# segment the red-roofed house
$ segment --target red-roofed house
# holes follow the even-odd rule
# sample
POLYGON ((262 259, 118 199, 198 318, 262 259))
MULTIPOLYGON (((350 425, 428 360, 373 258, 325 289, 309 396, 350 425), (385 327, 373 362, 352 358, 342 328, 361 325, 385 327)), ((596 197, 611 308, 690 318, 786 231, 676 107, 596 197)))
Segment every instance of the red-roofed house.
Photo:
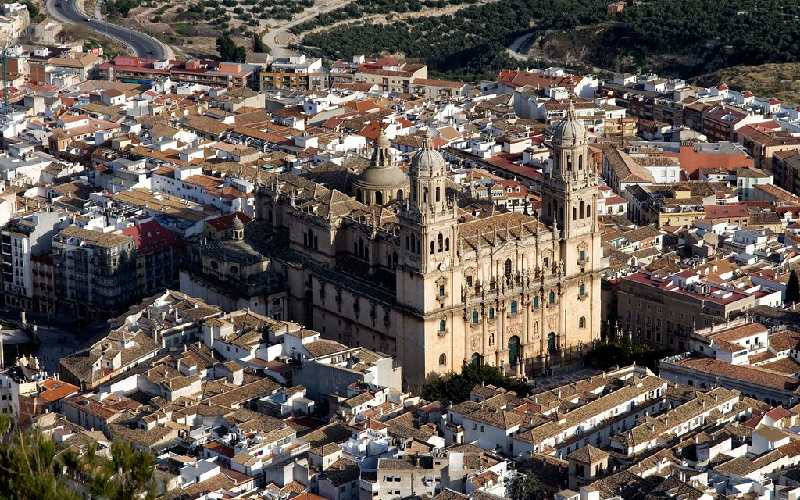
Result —
POLYGON ((134 239, 136 248, 137 272, 137 290, 140 297, 148 296, 177 285, 179 268, 182 261, 185 246, 184 242, 153 219, 130 227, 123 230, 123 234, 134 239))
POLYGON ((749 212, 747 206, 740 204, 727 204, 723 205, 707 205, 704 207, 705 219, 714 224, 724 222, 732 224, 745 225, 749 219, 749 212))

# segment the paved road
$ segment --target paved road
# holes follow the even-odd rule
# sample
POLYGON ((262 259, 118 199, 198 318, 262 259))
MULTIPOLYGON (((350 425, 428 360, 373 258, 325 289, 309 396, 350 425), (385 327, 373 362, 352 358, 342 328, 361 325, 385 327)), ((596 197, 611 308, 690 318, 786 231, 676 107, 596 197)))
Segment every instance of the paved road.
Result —
POLYGON ((171 56, 170 49, 153 37, 127 28, 88 17, 76 7, 75 0, 47 0, 46 6, 49 13, 55 18, 83 26, 114 39, 128 46, 137 56, 146 58, 163 59, 171 56))
POLYGON ((529 47, 528 41, 533 37, 534 33, 530 32, 522 35, 516 38, 508 48, 507 51, 509 55, 515 59, 523 61, 527 60, 529 56, 520 52, 524 45, 526 52, 529 47))
POLYGON ((278 26, 274 27, 264 35, 263 40, 264 44, 268 46, 273 57, 278 58, 296 55, 296 52, 287 47, 295 40, 295 36, 289 32, 290 28, 309 20, 319 15, 345 6, 353 0, 323 0, 317 2, 314 7, 308 9, 298 17, 278 26))

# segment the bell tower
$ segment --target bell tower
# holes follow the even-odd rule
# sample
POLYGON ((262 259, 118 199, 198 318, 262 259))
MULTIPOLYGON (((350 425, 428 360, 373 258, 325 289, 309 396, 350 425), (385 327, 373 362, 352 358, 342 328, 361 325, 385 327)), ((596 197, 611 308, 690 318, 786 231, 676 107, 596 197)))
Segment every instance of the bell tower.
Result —
POLYGON ((571 100, 565 118, 553 128, 553 162, 550 174, 543 183, 542 192, 542 221, 558 229, 556 236, 560 238, 561 256, 567 275, 582 271, 590 261, 599 265, 602 255, 596 209, 598 196, 596 172, 590 161, 586 130, 576 115, 574 105, 571 100))
POLYGON ((585 130, 582 124, 576 117, 573 103, 570 101, 565 119, 555 126, 553 136, 553 162, 550 174, 543 183, 542 196, 543 200, 542 215, 543 222, 556 225, 565 238, 590 233, 596 228, 596 198, 598 194, 596 173, 590 163, 585 130))
POLYGON ((458 210, 456 201, 447 194, 447 164, 442 155, 434 148, 433 139, 429 133, 422 148, 414 155, 409 172, 410 193, 399 213, 401 256, 400 265, 395 274, 396 295, 398 303, 403 307, 414 312, 413 317, 405 320, 402 349, 417 350, 416 358, 423 361, 417 365, 404 365, 404 369, 426 374, 432 371, 447 372, 458 368, 465 355, 463 351, 464 323, 461 302, 462 269, 458 260, 458 210))
POLYGON ((405 261, 407 266, 423 273, 440 267, 443 262, 445 267, 452 262, 455 255, 457 220, 457 205, 453 199, 449 197, 446 190, 447 182, 446 162, 440 153, 434 149, 433 138, 428 134, 421 150, 413 158, 409 173, 410 183, 410 191, 407 202, 400 212, 401 236, 403 246, 405 250, 405 237, 409 238, 409 250, 413 249, 416 243, 416 252, 412 252, 405 261))

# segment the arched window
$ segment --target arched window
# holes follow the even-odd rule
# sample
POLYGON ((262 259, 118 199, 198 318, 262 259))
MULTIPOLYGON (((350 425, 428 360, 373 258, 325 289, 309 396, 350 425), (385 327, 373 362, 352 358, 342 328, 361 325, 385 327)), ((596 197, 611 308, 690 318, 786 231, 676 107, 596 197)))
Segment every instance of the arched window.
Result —
POLYGON ((431 255, 434 254, 435 250, 435 245, 434 241, 431 241, 430 244, 430 253, 431 255))
POLYGON ((406 234, 405 241, 405 247, 406 251, 410 251, 411 250, 410 241, 410 237, 407 235, 406 234))
POLYGON ((446 319, 443 318, 439 320, 439 332, 445 332, 446 330, 446 319))
POLYGON ((587 204, 586 209, 586 217, 590 217, 591 215, 591 205, 589 204, 587 204))
POLYGON ((490 306, 488 315, 490 320, 495 318, 495 311, 494 307, 491 307, 490 306))
POLYGON ((572 214, 572 219, 575 220, 577 219, 577 208, 575 207, 573 207, 572 214))
POLYGON ((506 276, 511 276, 512 272, 512 263, 511 259, 506 259, 504 267, 504 272, 506 276))
POLYGON ((379 191, 375 192, 375 200, 376 204, 381 205, 383 205, 383 193, 379 191))
POLYGON ((584 202, 582 199, 580 202, 580 218, 583 219, 584 217, 584 211, 585 209, 584 202))
POLYGON ((512 300, 510 307, 510 310, 512 315, 516 315, 517 313, 518 305, 516 300, 512 300))
POLYGON ((442 252, 443 250, 443 236, 440 232, 437 237, 438 247, 438 252, 442 252))
POLYGON ((539 298, 538 296, 534 296, 533 299, 533 308, 535 309, 539 308, 539 298))
POLYGON ((578 169, 581 170, 582 170, 583 166, 582 155, 579 155, 578 160, 578 169))
POLYGON ((490 332, 489 337, 489 345, 492 346, 493 346, 495 341, 495 337, 494 332, 490 332))
POLYGON ((556 299, 556 295, 554 291, 550 291, 549 296, 549 304, 554 304, 556 299))
POLYGON ((566 155, 566 159, 567 171, 571 171, 572 169, 572 159, 570 155, 566 155))
POLYGON ((586 320, 585 317, 581 316, 579 320, 579 328, 585 328, 586 324, 586 320))
POLYGON ((473 309, 472 314, 472 322, 473 324, 477 324, 479 321, 479 314, 477 310, 475 309, 473 309))
POLYGON ((396 197, 397 200, 402 201, 403 199, 403 191, 401 190, 397 190, 396 197))
POLYGON ((446 353, 445 355, 444 353, 439 356, 439 364, 440 366, 444 366, 447 364, 447 360, 446 353))
POLYGON ((428 190, 427 188, 423 188, 423 202, 427 203, 428 201, 428 190))
POLYGON ((579 288, 579 294, 581 297, 586 295, 586 288, 585 283, 580 283, 579 288))
POLYGON ((435 189, 435 201, 438 202, 440 201, 441 197, 440 187, 438 185, 435 189))
POLYGON ((445 251, 449 251, 449 237, 447 238, 445 238, 445 251))

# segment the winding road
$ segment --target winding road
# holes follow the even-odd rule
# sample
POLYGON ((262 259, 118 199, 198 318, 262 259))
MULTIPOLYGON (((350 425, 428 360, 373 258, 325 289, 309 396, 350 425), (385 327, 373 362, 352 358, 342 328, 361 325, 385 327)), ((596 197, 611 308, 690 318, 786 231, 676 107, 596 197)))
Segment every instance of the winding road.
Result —
POLYGON ((58 20, 84 26, 98 33, 114 39, 128 47, 138 57, 162 60, 173 57, 171 49, 160 41, 149 35, 127 28, 89 17, 78 9, 74 0, 47 0, 46 5, 48 13, 58 20))
POLYGON ((529 42, 535 33, 534 32, 530 32, 517 37, 507 49, 508 54, 513 58, 522 61, 526 61, 529 56, 525 53, 520 52, 521 49, 525 48, 526 52, 529 47, 529 42))
POLYGON ((273 57, 278 58, 293 56, 297 54, 288 47, 294 39, 294 35, 289 32, 291 28, 317 16, 345 6, 353 0, 323 0, 318 2, 299 16, 283 24, 276 26, 271 29, 264 35, 263 40, 264 44, 268 46, 273 57))

